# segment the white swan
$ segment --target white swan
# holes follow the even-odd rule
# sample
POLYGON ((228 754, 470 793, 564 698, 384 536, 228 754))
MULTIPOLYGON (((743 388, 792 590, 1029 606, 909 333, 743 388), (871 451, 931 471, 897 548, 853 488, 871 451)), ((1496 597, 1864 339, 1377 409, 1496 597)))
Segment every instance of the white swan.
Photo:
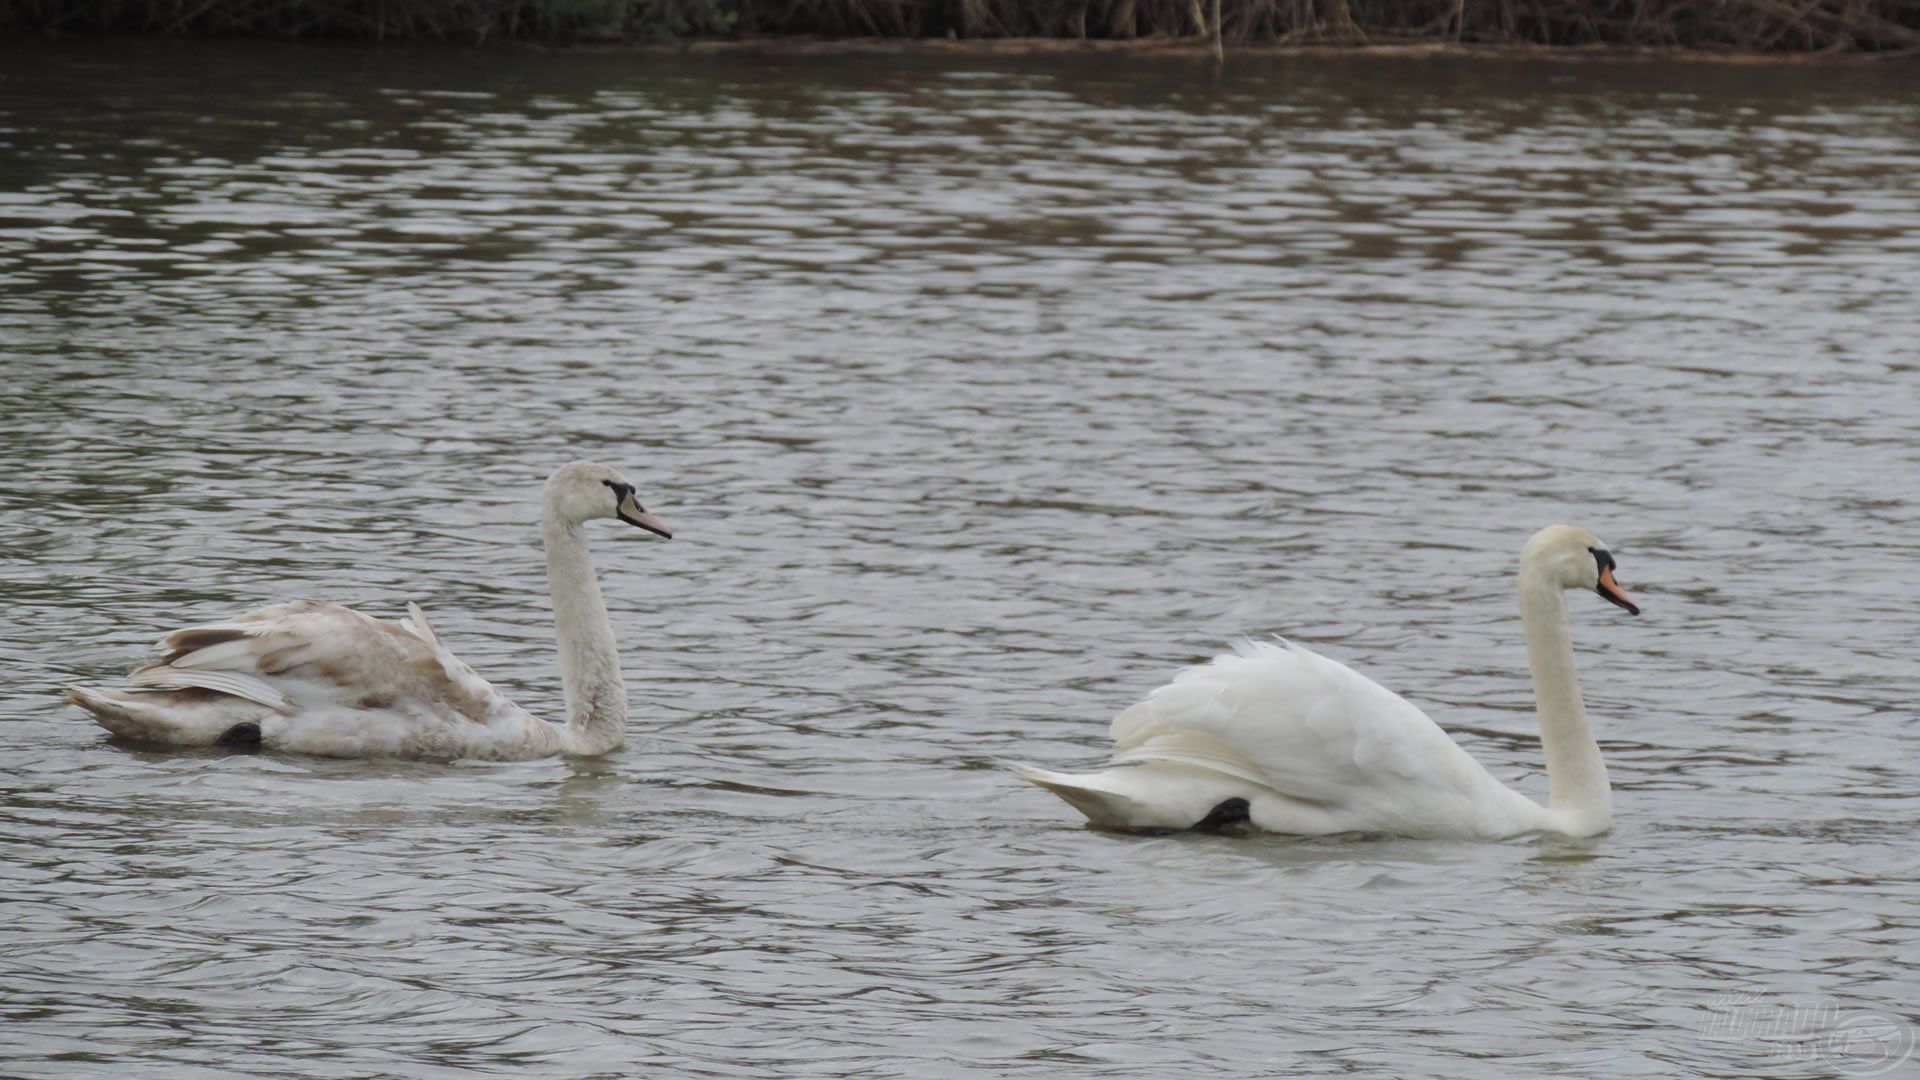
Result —
POLYGON ((1243 643, 1233 653, 1187 670, 1112 721, 1113 768, 1081 776, 1023 767, 1017 774, 1061 797, 1101 827, 1161 830, 1216 827, 1243 822, 1262 830, 1295 834, 1373 832, 1422 837, 1499 838, 1539 831, 1586 837, 1604 832, 1611 826, 1610 787, 1600 751, 1589 729, 1576 678, 1562 592, 1588 588, 1634 615, 1639 611, 1614 580, 1615 562, 1606 545, 1585 529, 1561 525, 1535 533, 1521 553, 1518 591, 1550 788, 1546 807, 1501 784, 1417 707, 1348 667, 1294 644, 1243 643))
POLYGON ((133 672, 124 689, 69 688, 67 695, 113 733, 133 740, 177 746, 242 745, 329 756, 518 760, 559 754, 598 755, 623 746, 627 701, 609 620, 580 529, 590 519, 615 518, 670 539, 670 530, 638 503, 633 487, 615 470, 584 460, 563 466, 547 481, 542 494, 542 521, 568 721, 558 725, 533 716, 507 699, 446 648, 416 605, 407 605, 411 618, 397 623, 375 619, 339 605, 306 600, 270 606, 224 622, 175 630, 159 642, 168 655, 133 672))

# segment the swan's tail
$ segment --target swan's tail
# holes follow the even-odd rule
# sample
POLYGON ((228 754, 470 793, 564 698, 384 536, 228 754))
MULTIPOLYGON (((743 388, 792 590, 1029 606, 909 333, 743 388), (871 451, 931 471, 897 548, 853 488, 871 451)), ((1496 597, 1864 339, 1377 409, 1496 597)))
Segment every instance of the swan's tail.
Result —
POLYGON ((1158 830, 1210 829, 1246 820, 1250 797, 1259 790, 1245 781, 1209 770, 1175 763, 1146 763, 1116 767, 1089 774, 1065 774, 1028 766, 1014 766, 1014 774, 1057 795, 1086 816, 1091 824, 1104 828, 1158 830))
POLYGON ((255 702, 199 688, 107 690, 75 686, 66 689, 66 699, 91 713, 96 721, 114 735, 138 742, 184 747, 245 744, 259 742, 259 723, 273 712, 255 702))
POLYGON ((1116 828, 1134 827, 1130 823, 1140 816, 1141 808, 1129 797, 1102 784, 1106 774, 1072 775, 1023 765, 1014 767, 1015 775, 1057 795, 1083 814, 1095 825, 1116 828))

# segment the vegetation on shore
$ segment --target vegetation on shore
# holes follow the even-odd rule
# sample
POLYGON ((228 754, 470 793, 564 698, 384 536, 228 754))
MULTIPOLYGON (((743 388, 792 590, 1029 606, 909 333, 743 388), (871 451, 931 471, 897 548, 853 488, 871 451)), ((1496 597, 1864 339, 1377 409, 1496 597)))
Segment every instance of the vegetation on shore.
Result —
POLYGON ((1063 39, 1217 38, 1228 45, 1342 45, 1425 43, 1648 47, 1743 52, 1920 51, 1920 0, 0 0, 0 29, 48 32, 408 39, 567 41, 733 39, 791 36, 988 39, 1021 37, 1063 39))

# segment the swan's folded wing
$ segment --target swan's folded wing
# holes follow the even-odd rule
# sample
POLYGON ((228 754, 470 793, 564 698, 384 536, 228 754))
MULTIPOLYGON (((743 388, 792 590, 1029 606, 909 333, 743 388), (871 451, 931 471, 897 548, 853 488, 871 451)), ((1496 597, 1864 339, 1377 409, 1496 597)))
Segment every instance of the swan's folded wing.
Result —
POLYGON ((182 685, 216 689, 265 703, 282 697, 298 709, 387 709, 410 704, 486 723, 506 700, 440 643, 428 626, 423 633, 411 627, 375 619, 340 605, 300 600, 257 610, 225 622, 175 630, 160 641, 166 657, 135 672, 135 681, 148 686, 182 685), (236 675, 245 681, 221 679, 222 675, 236 675))
POLYGON ((285 694, 264 680, 238 671, 185 669, 164 665, 149 665, 133 673, 128 680, 130 686, 154 690, 175 690, 194 688, 209 690, 262 705, 279 712, 291 712, 295 705, 285 694))
POLYGON ((423 611, 416 602, 409 601, 407 605, 408 617, 400 622, 401 626, 412 632, 430 646, 439 649, 444 647, 434 628, 423 611))
POLYGON ((1205 767, 1265 785, 1288 797, 1314 803, 1350 805, 1370 790, 1384 800, 1408 789, 1472 791, 1485 776, 1484 770, 1420 709, 1346 666, 1298 646, 1243 641, 1234 651, 1186 671, 1114 720, 1115 762, 1174 761, 1205 767))

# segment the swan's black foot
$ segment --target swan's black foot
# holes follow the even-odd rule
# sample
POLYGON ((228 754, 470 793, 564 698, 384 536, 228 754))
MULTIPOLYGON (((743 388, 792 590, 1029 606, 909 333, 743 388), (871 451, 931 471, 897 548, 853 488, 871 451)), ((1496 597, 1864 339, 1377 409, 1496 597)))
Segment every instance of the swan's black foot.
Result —
POLYGON ((1250 822, 1249 805, 1247 799, 1236 797, 1225 800, 1213 808, 1205 818, 1191 827, 1199 831, 1216 831, 1232 825, 1250 822))
POLYGON ((217 745, 228 747, 257 748, 261 742, 261 729, 257 723, 245 722, 232 726, 217 741, 217 745))

